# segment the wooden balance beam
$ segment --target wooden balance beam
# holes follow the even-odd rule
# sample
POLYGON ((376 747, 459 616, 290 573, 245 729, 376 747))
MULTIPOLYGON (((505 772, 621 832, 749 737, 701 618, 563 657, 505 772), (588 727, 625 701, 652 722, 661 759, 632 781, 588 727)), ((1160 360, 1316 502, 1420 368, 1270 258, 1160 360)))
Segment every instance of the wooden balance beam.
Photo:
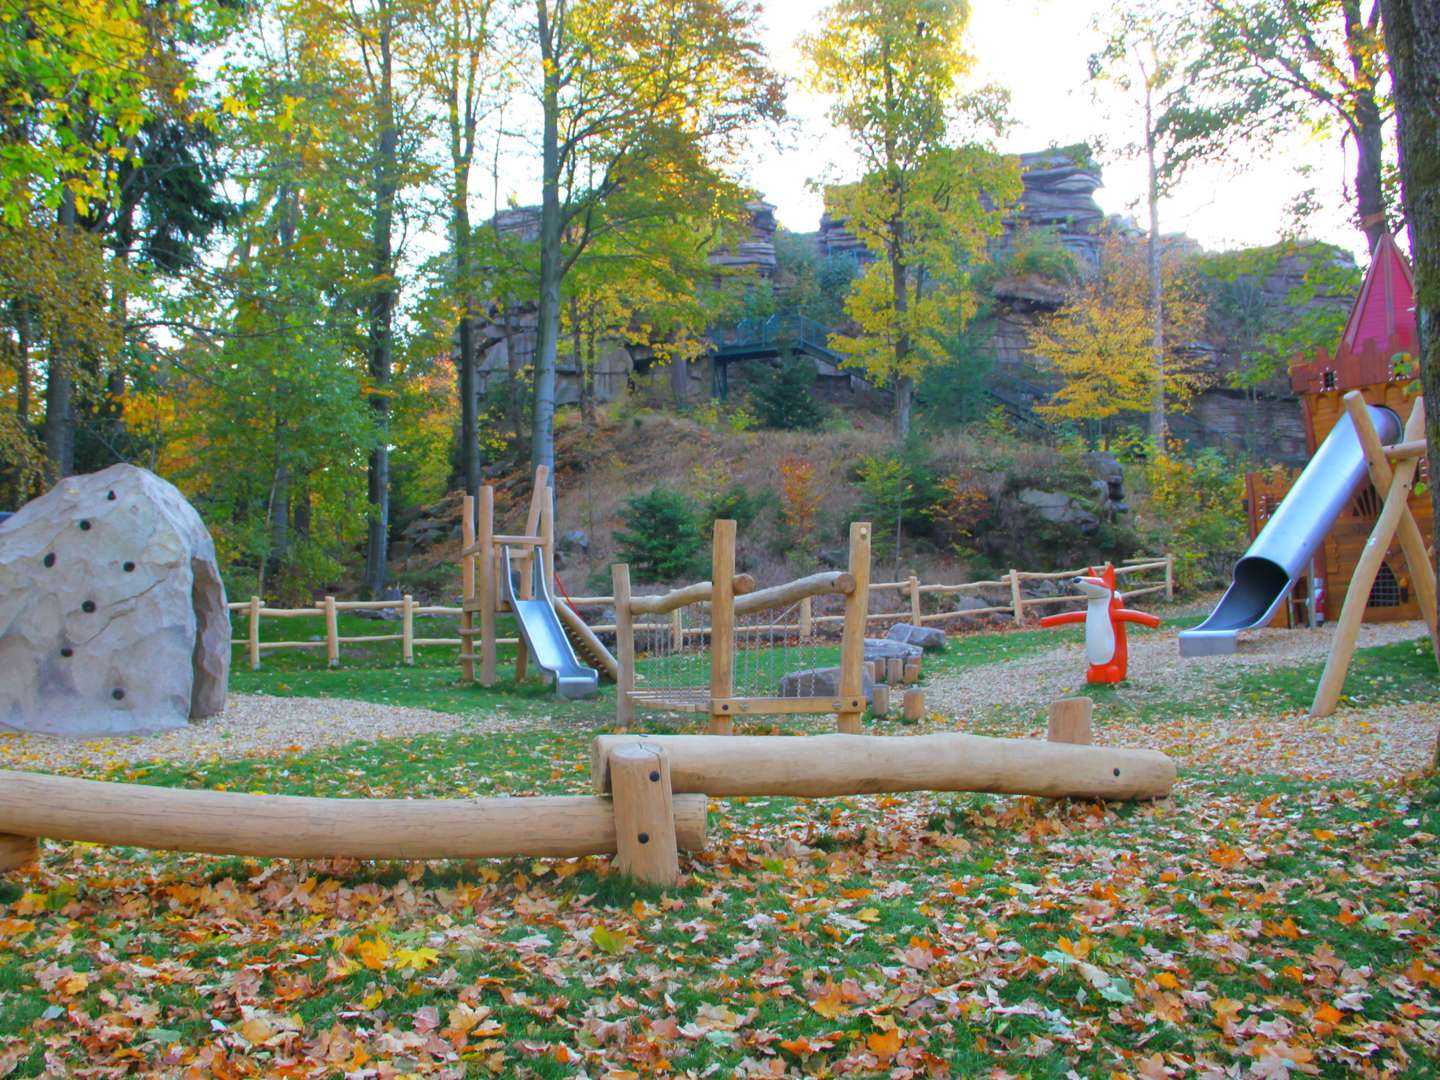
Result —
MULTIPOLYGON (((616 810, 610 798, 586 796, 487 798, 442 800, 342 799, 233 793, 104 782, 0 769, 0 835, 0 869, 7 869, 33 858, 35 837, 155 849, 262 857, 388 859, 408 860, 525 857, 569 857, 617 853, 616 810)), ((680 849, 697 850, 705 845, 707 799, 693 793, 673 797, 673 834, 680 849)))
POLYGON ((598 795, 611 790, 614 754, 638 745, 666 754, 672 791, 720 796, 759 796, 830 797, 927 790, 1118 800, 1168 797, 1176 777, 1175 762, 1159 751, 1098 747, 1068 743, 943 733, 930 735, 887 737, 841 734, 807 736, 601 735, 592 747, 592 782, 598 795))

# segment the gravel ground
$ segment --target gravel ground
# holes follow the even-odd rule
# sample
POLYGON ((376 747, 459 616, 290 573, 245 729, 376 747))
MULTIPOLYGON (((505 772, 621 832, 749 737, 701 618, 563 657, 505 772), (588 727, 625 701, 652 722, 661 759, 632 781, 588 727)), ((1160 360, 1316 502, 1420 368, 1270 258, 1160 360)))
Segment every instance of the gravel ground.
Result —
MULTIPOLYGON (((1326 658, 1334 632, 1334 623, 1316 630, 1263 630, 1246 632, 1233 655, 1180 659, 1175 630, 1133 633, 1129 637, 1129 681, 1141 684, 1164 684, 1180 696, 1209 684, 1226 669, 1242 666, 1295 666, 1326 658)), ((1050 650, 974 668, 952 675, 933 675, 925 682, 929 707, 948 713, 963 714, 996 706, 1042 706, 1056 698, 1083 690, 1087 665, 1082 642, 1065 643, 1050 650)), ((1424 636, 1425 626, 1419 621, 1362 624, 1358 645, 1367 647, 1424 636)))
POLYGON ((222 756, 229 758, 299 751, 357 741, 400 737, 425 733, 503 731, 528 725, 524 720, 499 715, 459 715, 345 699, 284 697, 231 693, 224 714, 197 721, 184 728, 155 735, 79 740, 15 733, 0 734, 0 766, 59 771, 154 759, 180 761, 222 756))

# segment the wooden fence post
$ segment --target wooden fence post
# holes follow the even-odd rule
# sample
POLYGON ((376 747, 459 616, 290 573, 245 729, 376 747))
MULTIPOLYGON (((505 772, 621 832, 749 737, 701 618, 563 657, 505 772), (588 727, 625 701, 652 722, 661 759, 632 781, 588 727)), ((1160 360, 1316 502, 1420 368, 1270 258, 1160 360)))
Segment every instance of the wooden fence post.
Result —
POLYGON ((631 584, 628 564, 618 563, 612 565, 612 587, 615 614, 617 675, 616 680, 616 725, 622 730, 628 729, 634 721, 634 702, 630 695, 635 688, 635 661, 633 615, 631 608, 631 584))
POLYGON ((733 715, 717 711, 716 701, 732 699, 734 692, 734 593, 736 521, 722 518, 714 523, 712 549, 710 663, 710 687, 711 709, 709 731, 715 735, 733 735, 733 715))
POLYGON ((807 596, 800 601, 799 612, 799 634, 802 642, 809 639, 813 634, 813 597, 807 596))
POLYGON ((841 649, 839 691, 842 707, 836 719, 839 732, 857 734, 862 732, 863 700, 864 644, 868 611, 871 562, 871 538, 870 523, 855 522, 851 524, 848 571, 854 582, 854 590, 845 597, 843 633, 841 649), (849 709, 851 701, 859 702, 859 708, 849 709))
POLYGON ((910 598, 911 620, 912 625, 921 626, 921 618, 920 584, 917 576, 913 574, 908 578, 908 589, 910 598))
POLYGON ((476 530, 477 553, 475 561, 477 600, 479 604, 480 644, 480 682, 483 687, 493 687, 496 680, 496 598, 495 561, 493 547, 494 525, 494 490, 492 485, 483 485, 478 496, 478 526, 476 530))
POLYGON ((260 617, 261 601, 259 596, 252 596, 249 605, 248 645, 249 659, 251 670, 260 670, 260 617))
POLYGON ((469 685, 475 681, 475 669, 474 665, 476 642, 473 632, 475 625, 475 613, 470 605, 476 598, 475 572, 477 559, 473 553, 469 553, 475 542, 475 496, 466 493, 462 498, 462 548, 461 563, 462 595, 459 628, 462 682, 469 685))
POLYGON ((1021 572, 1017 569, 1012 568, 1009 574, 1010 580, 1014 622, 1019 626, 1024 626, 1024 604, 1023 591, 1021 583, 1021 572))
POLYGON ((1174 598, 1174 569, 1175 557, 1173 553, 1167 553, 1165 557, 1165 596, 1167 601, 1172 601, 1174 598))
POLYGON ((679 876, 678 855, 668 751, 656 745, 636 743, 617 746, 609 753, 608 764, 614 812, 617 853, 614 864, 616 869, 639 881, 659 885, 674 885, 679 876))
POLYGON ((677 607, 671 614, 671 648, 678 653, 684 650, 684 641, 683 607, 677 607))
POLYGON ((339 659, 338 622, 334 596, 327 595, 323 602, 325 625, 327 666, 332 669, 338 667, 339 659))
POLYGON ((414 665, 414 602, 412 594, 405 594, 402 599, 402 662, 407 665, 414 665))

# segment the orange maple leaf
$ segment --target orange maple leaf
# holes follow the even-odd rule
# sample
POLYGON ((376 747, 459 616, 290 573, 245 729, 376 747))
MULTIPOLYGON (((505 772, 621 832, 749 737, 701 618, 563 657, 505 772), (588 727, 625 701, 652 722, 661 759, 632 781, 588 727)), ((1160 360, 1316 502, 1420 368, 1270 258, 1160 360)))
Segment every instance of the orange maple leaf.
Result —
POLYGON ((886 1060, 895 1056, 899 1051, 904 1042, 898 1029, 892 1029, 885 1032, 872 1032, 867 1037, 867 1045, 870 1051, 879 1057, 886 1060))

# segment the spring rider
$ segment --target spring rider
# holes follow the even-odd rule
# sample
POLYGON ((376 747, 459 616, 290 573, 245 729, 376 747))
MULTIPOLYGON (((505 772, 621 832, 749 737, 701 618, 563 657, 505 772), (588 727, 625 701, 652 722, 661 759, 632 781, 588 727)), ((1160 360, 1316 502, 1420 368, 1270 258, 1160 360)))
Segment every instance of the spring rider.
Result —
POLYGON ((1117 590, 1113 565, 1108 563, 1098 575, 1092 566, 1087 574, 1073 578, 1072 583, 1087 599, 1087 609, 1043 617, 1038 624, 1043 628, 1084 622, 1086 650, 1089 666, 1086 681, 1091 684, 1111 684, 1123 682, 1126 678, 1128 655, 1125 623, 1138 623, 1155 629, 1162 623, 1158 617, 1124 607, 1122 594, 1117 590))

